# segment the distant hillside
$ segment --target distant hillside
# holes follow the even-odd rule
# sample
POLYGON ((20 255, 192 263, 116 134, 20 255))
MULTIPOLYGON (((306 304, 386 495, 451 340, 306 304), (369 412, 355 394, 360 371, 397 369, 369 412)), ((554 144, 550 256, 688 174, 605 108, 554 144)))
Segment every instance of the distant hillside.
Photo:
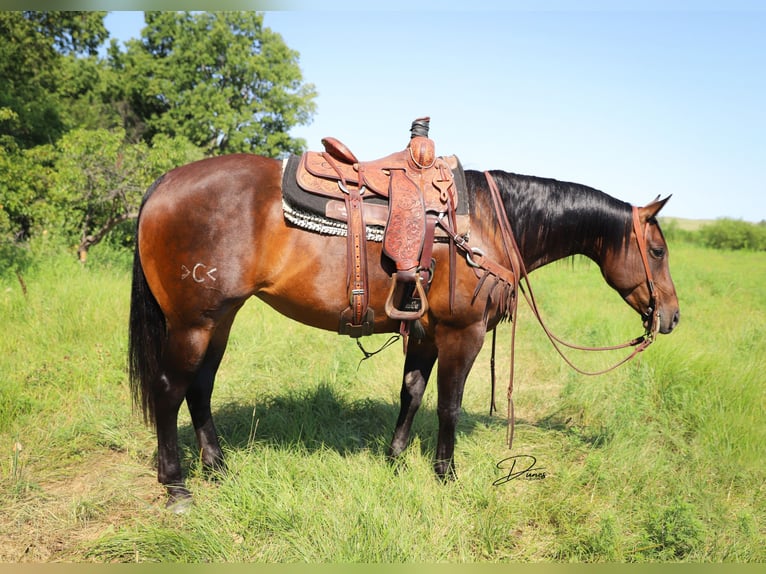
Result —
POLYGON ((691 219, 672 217, 659 217, 660 222, 663 227, 667 227, 671 225, 677 226, 678 229, 686 231, 696 231, 705 225, 715 222, 715 220, 709 219, 691 219))

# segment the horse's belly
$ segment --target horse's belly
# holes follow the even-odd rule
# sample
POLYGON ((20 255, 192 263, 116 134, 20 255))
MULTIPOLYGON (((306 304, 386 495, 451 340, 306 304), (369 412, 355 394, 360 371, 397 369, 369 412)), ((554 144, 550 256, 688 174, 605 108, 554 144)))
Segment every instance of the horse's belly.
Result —
MULTIPOLYGON (((346 239, 314 236, 312 245, 305 243, 284 260, 290 264, 276 266, 268 282, 257 289, 255 295, 285 316, 311 326, 331 331, 339 331, 341 315, 350 305, 350 292, 347 284, 346 239)), ((477 283, 477 276, 462 260, 458 259, 454 287, 453 304, 450 305, 449 260, 446 245, 434 248, 435 272, 428 294, 429 311, 420 320, 428 333, 440 322, 463 326, 483 321, 486 297, 473 298, 473 292, 477 283)), ((385 306, 393 281, 391 275, 383 268, 380 245, 367 243, 368 305, 374 316, 376 333, 395 332, 400 329, 400 321, 389 319, 385 312, 385 306)))
MULTIPOLYGON (((272 284, 259 290, 255 295, 284 316, 313 327, 331 331, 339 331, 341 314, 349 305, 349 294, 346 288, 345 262, 343 270, 332 273, 311 274, 288 272, 277 277, 272 284)), ((370 271, 370 278, 368 283, 369 307, 372 311, 375 319, 375 332, 390 332, 398 329, 398 324, 387 317, 384 311, 384 305, 390 278, 381 271, 370 271)))

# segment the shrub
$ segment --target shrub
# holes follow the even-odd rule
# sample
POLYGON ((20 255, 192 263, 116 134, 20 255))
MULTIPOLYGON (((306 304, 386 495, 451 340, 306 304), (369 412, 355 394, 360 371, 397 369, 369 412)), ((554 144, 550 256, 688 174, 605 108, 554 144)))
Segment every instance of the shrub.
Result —
POLYGON ((661 222, 663 234, 668 242, 673 243, 697 243, 698 232, 687 229, 683 229, 676 219, 669 219, 661 222))
POLYGON ((700 238, 703 245, 717 249, 766 251, 766 222, 754 224, 743 221, 723 218, 702 227, 699 232, 700 238))

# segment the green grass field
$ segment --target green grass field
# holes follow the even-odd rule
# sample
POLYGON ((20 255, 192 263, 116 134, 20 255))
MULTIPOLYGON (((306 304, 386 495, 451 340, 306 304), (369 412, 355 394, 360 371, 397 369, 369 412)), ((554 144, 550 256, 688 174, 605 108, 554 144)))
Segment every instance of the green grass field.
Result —
MULTIPOLYGON (((675 333, 662 337, 635 361, 601 377, 584 377, 569 369, 552 349, 524 303, 520 304, 515 400, 517 421, 513 453, 507 450, 504 405, 510 327, 501 328, 498 339, 499 414, 489 417, 489 339, 467 382, 456 452, 459 481, 444 485, 434 479, 431 467, 436 435, 435 384, 431 384, 413 429, 413 441, 397 469, 383 457, 397 414, 402 358, 398 344, 364 363, 353 340, 290 322, 255 299, 245 306, 236 323, 214 392, 214 411, 230 469, 220 477, 202 476, 188 415, 182 410, 180 437, 196 505, 182 517, 163 510, 164 493, 156 481, 154 436, 131 406, 125 369, 129 288, 128 258, 104 257, 94 248, 86 268, 59 255, 46 258, 24 273, 27 296, 13 273, 0 281, 0 487, 0 562, 92 561, 97 562, 216 561, 341 562, 666 561, 751 562, 766 560, 766 424, 766 253, 723 253, 682 244, 671 247, 671 267, 681 303, 682 322, 675 333), (534 455, 540 479, 515 479, 493 487, 505 473, 496 464, 513 454, 534 455)), ((583 345, 620 342, 641 333, 640 319, 605 284, 593 264, 579 259, 549 266, 532 275, 533 287, 552 330, 583 345)), ((572 358, 585 367, 600 368, 620 357, 576 354, 572 358)), ((388 338, 381 334, 364 343, 372 347, 388 338)))

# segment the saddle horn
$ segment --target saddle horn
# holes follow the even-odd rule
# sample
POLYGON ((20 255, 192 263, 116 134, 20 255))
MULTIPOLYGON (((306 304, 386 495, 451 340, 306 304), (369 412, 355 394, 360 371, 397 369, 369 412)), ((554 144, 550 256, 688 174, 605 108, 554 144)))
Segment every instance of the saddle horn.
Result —
POLYGON ((417 118, 412 123, 411 130, 411 139, 408 147, 411 158, 417 168, 422 169, 426 169, 430 168, 434 165, 435 157, 435 149, 434 142, 428 136, 430 117, 417 118))
POLYGON ((419 136, 422 137, 428 137, 429 128, 430 124, 430 116, 425 117, 416 119, 412 123, 410 131, 411 131, 411 139, 419 136))

